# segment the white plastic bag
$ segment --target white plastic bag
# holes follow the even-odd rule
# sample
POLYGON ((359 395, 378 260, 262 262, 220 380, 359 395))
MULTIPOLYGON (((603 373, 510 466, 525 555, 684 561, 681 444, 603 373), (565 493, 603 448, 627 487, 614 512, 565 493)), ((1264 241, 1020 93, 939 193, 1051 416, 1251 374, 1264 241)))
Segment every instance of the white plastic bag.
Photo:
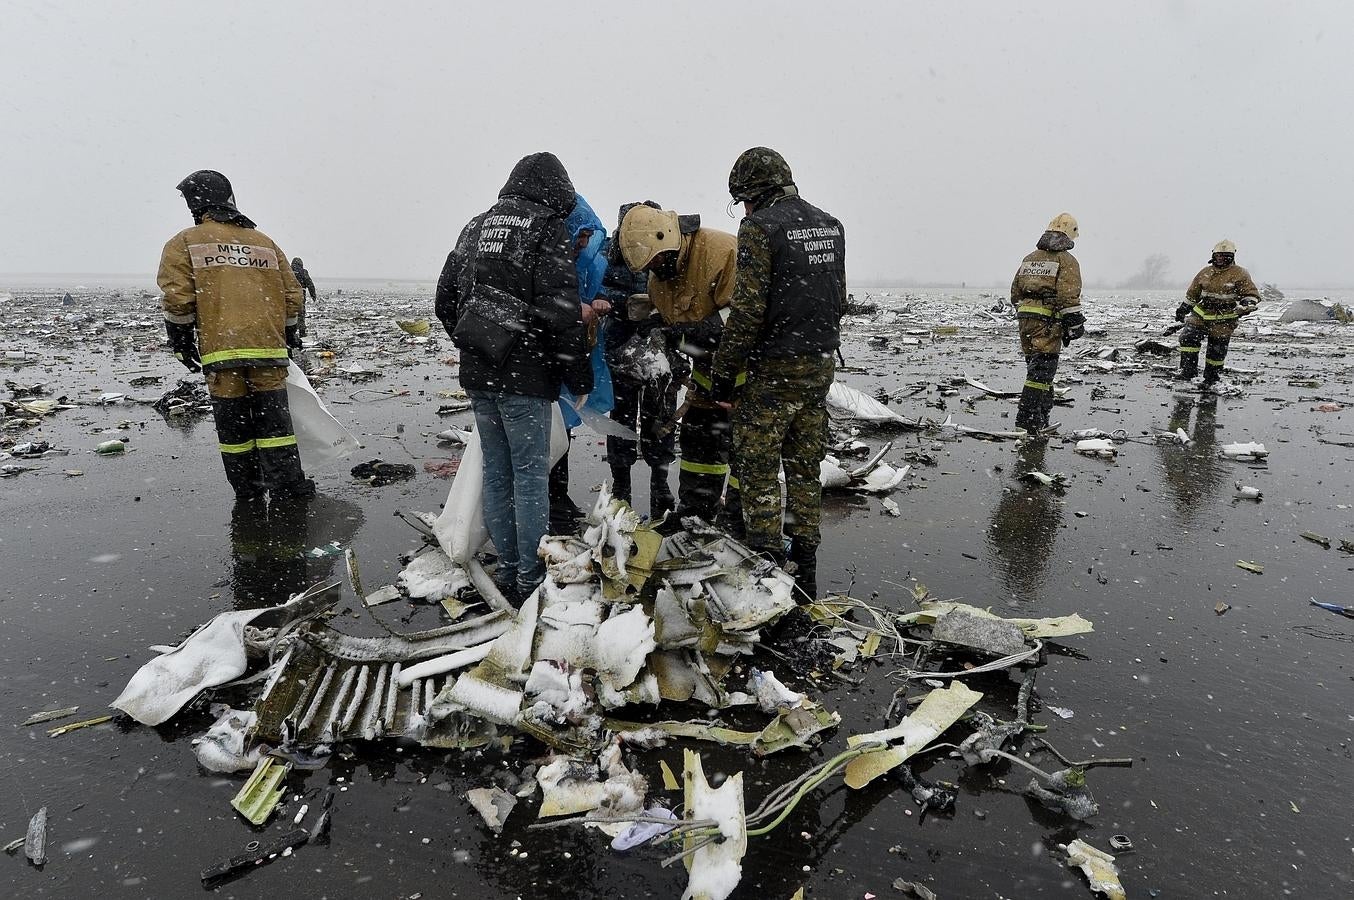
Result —
MULTIPOLYGON (((468 440, 442 512, 433 524, 433 530, 443 551, 454 561, 464 565, 489 537, 483 518, 483 459, 479 433, 476 429, 468 440)), ((568 451, 568 437, 558 403, 551 404, 552 416, 550 451, 550 463, 552 467, 568 451)))
POLYGON ((303 468, 309 471, 322 469, 336 461, 346 458, 362 447, 356 437, 330 413, 311 385, 306 375, 294 361, 289 363, 286 384, 288 402, 303 468))

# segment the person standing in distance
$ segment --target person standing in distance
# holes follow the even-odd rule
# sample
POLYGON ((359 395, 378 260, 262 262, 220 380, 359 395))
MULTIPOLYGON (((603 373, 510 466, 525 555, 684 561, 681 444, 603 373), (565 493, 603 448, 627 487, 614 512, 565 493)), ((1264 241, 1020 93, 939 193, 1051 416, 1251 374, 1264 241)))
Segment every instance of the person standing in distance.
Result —
POLYGON ((1062 213, 1052 220, 1036 243, 1036 249, 1024 257, 1012 282, 1010 298, 1017 311, 1021 349, 1026 361, 1026 376, 1018 406, 1016 426, 1032 436, 1047 428, 1053 403, 1053 383, 1062 347, 1085 335, 1085 318, 1080 309, 1082 282, 1079 264, 1070 252, 1079 233, 1078 223, 1069 213, 1062 213))
POLYGON ((1175 318, 1185 325, 1179 336, 1180 368, 1175 377, 1180 380, 1191 380, 1198 375, 1198 356, 1206 337, 1207 341, 1203 387, 1206 390, 1216 384, 1222 371, 1232 335, 1238 326, 1240 318, 1255 312, 1261 299, 1259 291, 1247 270, 1235 264, 1236 246, 1232 241, 1224 239, 1214 246, 1209 264, 1196 275, 1187 289, 1186 298, 1177 308, 1175 318))
POLYGON ((460 380, 472 402, 484 460, 483 510, 486 527, 499 555, 494 580, 511 602, 518 606, 545 578, 537 547, 549 523, 548 479, 552 405, 559 397, 562 382, 582 404, 593 385, 572 246, 564 221, 575 205, 574 187, 562 163, 551 153, 532 153, 515 165, 494 206, 465 225, 441 272, 436 294, 436 314, 462 353, 460 380))
POLYGON ((302 304, 302 291, 281 249, 237 209, 230 181, 219 172, 200 169, 178 184, 195 224, 172 237, 164 247, 157 276, 170 346, 177 358, 192 372, 204 371, 216 421, 219 445, 227 477, 238 498, 251 499, 268 492, 274 497, 314 495, 314 484, 303 474, 285 389, 289 351, 300 346, 296 320, 302 304))
POLYGON ((820 542, 821 503, 820 464, 826 453, 828 426, 826 398, 835 374, 835 354, 840 345, 840 322, 846 306, 845 236, 841 222, 801 198, 786 160, 774 150, 755 146, 738 157, 729 176, 729 194, 746 209, 738 232, 736 274, 730 313, 713 363, 713 398, 726 404, 735 399, 738 374, 746 370, 746 380, 733 405, 734 467, 741 480, 746 544, 781 563, 789 562, 804 602, 817 601, 817 552, 820 542), (778 474, 784 466, 786 497, 783 518, 778 474), (789 538, 788 560, 782 538, 789 538))

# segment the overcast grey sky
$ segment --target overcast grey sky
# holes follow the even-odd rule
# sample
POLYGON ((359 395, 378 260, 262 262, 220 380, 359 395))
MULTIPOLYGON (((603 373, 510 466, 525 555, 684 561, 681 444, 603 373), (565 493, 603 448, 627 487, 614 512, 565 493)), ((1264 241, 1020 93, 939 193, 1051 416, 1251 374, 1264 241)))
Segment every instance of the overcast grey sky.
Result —
POLYGON ((113 3, 0 0, 0 272, 152 272, 164 241, 190 220, 173 186, 192 169, 217 168, 233 179, 240 208, 319 277, 434 278, 463 222, 491 204, 514 161, 530 151, 552 149, 610 228, 620 202, 648 197, 733 232, 738 221, 725 215, 727 170, 740 151, 757 143, 775 147, 789 159, 804 197, 836 214, 847 226, 849 275, 990 283, 1005 282, 1052 215, 1066 208, 1082 222, 1077 252, 1087 281, 1118 281, 1151 253, 1167 253, 1182 284, 1205 260, 1214 241, 1230 236, 1256 279, 1291 286, 1354 285, 1349 208, 1354 199, 1354 152, 1349 104, 1354 83, 1354 6, 1345 0, 1301 2, 963 3, 636 2, 599 4, 298 2, 202 4, 171 0, 113 3))

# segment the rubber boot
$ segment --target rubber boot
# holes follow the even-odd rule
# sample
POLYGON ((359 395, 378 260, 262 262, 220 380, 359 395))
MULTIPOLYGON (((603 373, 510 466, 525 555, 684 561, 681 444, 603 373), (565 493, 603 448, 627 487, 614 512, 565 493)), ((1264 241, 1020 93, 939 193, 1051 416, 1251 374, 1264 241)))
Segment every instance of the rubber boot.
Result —
POLYGON ((669 468, 665 466, 651 468, 650 481, 650 518, 656 520, 675 508, 675 499, 671 490, 670 483, 669 468))
POLYGON ((569 457, 567 452, 550 471, 548 483, 549 491, 549 521, 551 534, 570 534, 575 532, 584 514, 571 499, 568 492, 569 480, 569 457))
POLYGON ((794 569, 793 573, 798 591, 794 598, 802 605, 818 601, 818 588, 816 574, 816 559, 817 549, 792 538, 787 561, 792 564, 794 569))
POLYGON ((1040 427, 1040 412, 1042 408, 1044 395, 1049 392, 1027 386, 1022 389, 1015 424, 1016 428, 1025 430, 1030 435, 1036 434, 1040 427))
POLYGON ((613 465, 611 469, 612 479, 611 489, 613 497, 633 505, 632 480, 630 467, 621 468, 613 465))
POLYGON ((1180 355, 1180 369, 1175 376, 1177 380, 1191 380, 1198 376, 1198 352, 1188 353, 1182 352, 1180 355))

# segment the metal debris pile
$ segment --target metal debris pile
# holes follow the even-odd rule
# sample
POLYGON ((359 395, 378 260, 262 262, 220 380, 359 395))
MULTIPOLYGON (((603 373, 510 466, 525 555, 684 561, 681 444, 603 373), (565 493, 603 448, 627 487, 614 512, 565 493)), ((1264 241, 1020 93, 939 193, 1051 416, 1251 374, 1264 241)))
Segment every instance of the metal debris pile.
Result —
MULTIPOLYGON (((143 666, 113 705, 144 724, 158 725, 204 694, 236 701, 212 707, 218 722, 193 743, 200 763, 211 772, 252 772, 232 803, 246 821, 263 826, 281 802, 292 766, 319 766, 340 746, 395 739, 454 750, 523 745, 509 790, 498 784, 466 792, 467 801, 495 834, 522 803, 540 797, 535 827, 587 826, 605 833, 618 851, 649 844, 664 848, 664 866, 682 860, 689 870, 689 896, 726 897, 737 886, 749 840, 772 832, 811 793, 841 776, 849 788, 899 783, 927 810, 951 810, 957 799, 952 786, 923 779, 908 761, 947 748, 960 766, 1018 766, 1033 775, 1021 793, 1078 822, 1099 809, 1087 785, 1086 769, 1123 760, 1070 762, 1043 744, 1064 766, 1049 772, 1012 751, 1026 733, 1044 729, 1031 721, 1034 675, 1046 642, 1089 632, 1092 624, 1076 615, 1050 619, 1005 619, 963 603, 935 601, 918 588, 919 611, 902 615, 842 596, 796 609, 793 578, 728 535, 693 518, 666 538, 603 489, 581 535, 547 536, 539 548, 548 573, 542 586, 514 610, 494 588, 490 564, 477 558, 457 567, 432 537, 430 517, 416 519, 430 544, 414 555, 396 585, 367 594, 353 552, 347 551, 349 584, 378 633, 359 635, 338 628, 331 616, 342 597, 342 582, 320 584, 280 607, 222 613, 181 643, 143 666), (801 649, 784 637, 796 627, 820 653, 802 688, 838 678, 871 660, 892 662, 900 686, 879 730, 848 737, 844 746, 754 803, 746 799, 740 773, 712 788, 698 753, 688 747, 681 782, 661 760, 656 774, 645 751, 678 739, 747 748, 756 756, 816 748, 841 719, 808 694, 783 683, 770 668, 801 649), (436 628, 401 633, 376 615, 370 597, 393 591, 399 596, 440 602, 452 621, 436 628), (976 706, 1008 689, 1010 668, 1024 668, 1012 719, 976 706), (788 613, 796 624, 771 647, 763 639, 788 613), (982 677, 996 682, 986 693, 966 686, 982 677), (967 729, 947 744, 941 738, 954 728, 967 729), (909 696, 918 684, 932 688, 924 696, 909 696)), ((220 863, 203 874, 208 881, 224 871, 220 863)))

